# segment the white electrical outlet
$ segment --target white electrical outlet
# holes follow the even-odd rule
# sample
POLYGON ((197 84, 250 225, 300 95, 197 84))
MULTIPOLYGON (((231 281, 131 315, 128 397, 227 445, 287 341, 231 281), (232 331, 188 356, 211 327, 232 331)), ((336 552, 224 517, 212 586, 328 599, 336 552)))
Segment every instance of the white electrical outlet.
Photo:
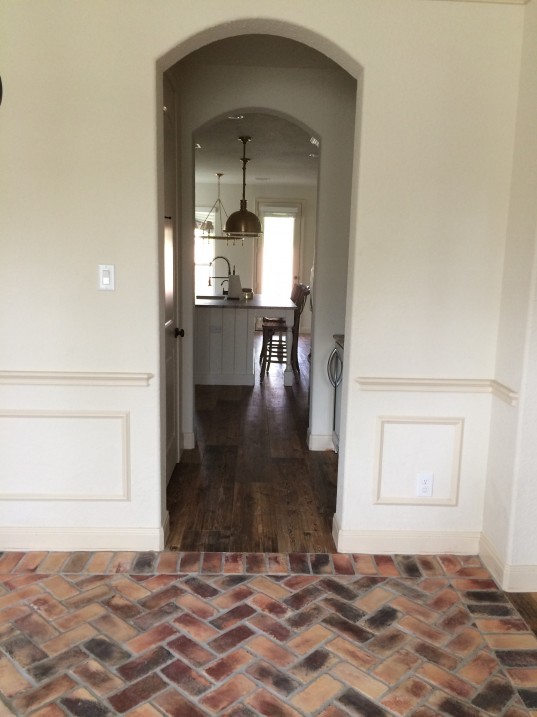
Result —
POLYGON ((417 480, 416 493, 417 497, 433 497, 433 491, 434 473, 429 471, 423 471, 417 474, 417 480))

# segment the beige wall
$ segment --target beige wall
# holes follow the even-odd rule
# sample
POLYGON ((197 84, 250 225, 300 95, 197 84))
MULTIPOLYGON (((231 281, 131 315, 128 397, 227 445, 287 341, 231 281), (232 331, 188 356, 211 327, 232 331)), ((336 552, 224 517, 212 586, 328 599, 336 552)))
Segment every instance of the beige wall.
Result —
MULTIPOLYGON (((523 368, 509 369, 509 327, 517 307, 530 303, 527 275, 519 300, 502 278, 505 243, 508 238, 507 270, 516 273, 515 238, 524 223, 528 245, 535 240, 535 219, 526 200, 517 203, 524 177, 524 151, 537 115, 529 69, 535 50, 534 5, 376 0, 339 0, 336 14, 319 0, 257 2, 206 0, 198 14, 178 0, 148 4, 140 0, 93 0, 89 2, 6 0, 0 8, 3 37, 0 49, 5 96, 1 110, 0 342, 0 436, 22 455, 27 451, 25 421, 37 420, 58 448, 86 434, 80 412, 128 414, 130 439, 126 445, 128 497, 116 500, 88 496, 58 500, 55 492, 79 480, 70 462, 43 464, 39 486, 29 463, 9 464, 11 485, 28 483, 35 497, 28 501, 5 495, 0 502, 1 543, 51 547, 51 534, 64 536, 64 547, 90 545, 97 534, 106 536, 109 548, 134 543, 154 548, 161 539, 160 485, 158 244, 160 211, 158 194, 161 72, 207 42, 245 31, 284 34, 328 54, 356 77, 363 67, 363 110, 356 136, 352 182, 351 249, 346 318, 345 417, 337 518, 339 544, 358 549, 478 546, 487 481, 490 419, 493 404, 496 436, 506 424, 509 451, 517 438, 504 388, 489 383, 495 379, 517 393, 523 368), (407 432, 416 448, 431 434, 439 476, 451 472, 455 454, 446 450, 457 430, 433 419, 464 418, 457 501, 454 507, 379 503, 375 491, 390 493, 398 478, 392 474, 407 432), (95 289, 98 263, 116 264, 117 291, 103 294, 95 289), (28 385, 22 372, 59 372, 60 387, 28 385), (71 386, 77 372, 98 383, 111 373, 120 375, 113 387, 71 386), (519 75, 525 13, 529 18, 519 94, 519 75), (53 410, 67 417, 69 430, 43 416, 53 410), (395 379, 365 391, 364 378, 395 379), (149 385, 128 384, 137 374, 150 374, 149 385), (434 382, 430 391, 410 383, 408 378, 434 382), (386 422, 391 417, 419 419, 409 425, 386 422), (379 449, 379 424, 387 439, 379 449), (480 393, 482 385, 497 393, 480 393), (424 540, 433 532, 438 542, 424 540)), ((499 564, 532 564, 517 534, 526 535, 529 516, 516 501, 495 526, 495 489, 487 500, 487 539, 498 548, 499 564)), ((527 497, 536 460, 526 451, 525 470, 517 472, 516 496, 527 497)), ((122 474, 114 427, 108 447, 111 484, 119 486, 122 474)), ((406 473, 399 478, 404 493, 421 458, 401 452, 406 473)), ((528 335, 521 324, 511 345, 524 350, 528 335)), ((495 484, 512 479, 511 461, 495 484)))
POLYGON ((504 582, 512 589, 519 589, 528 573, 535 575, 535 546, 537 542, 537 527, 533 517, 537 509, 537 494, 534 480, 537 457, 535 447, 537 397, 535 379, 536 351, 535 304, 537 287, 536 282, 535 250, 537 227, 537 137, 535 131, 537 112, 537 85, 535 71, 537 64, 537 3, 527 5, 522 58, 509 214, 496 364, 496 376, 521 392, 517 407, 496 406, 492 416, 488 478, 483 527, 485 548, 490 555, 490 560, 504 576, 504 582))

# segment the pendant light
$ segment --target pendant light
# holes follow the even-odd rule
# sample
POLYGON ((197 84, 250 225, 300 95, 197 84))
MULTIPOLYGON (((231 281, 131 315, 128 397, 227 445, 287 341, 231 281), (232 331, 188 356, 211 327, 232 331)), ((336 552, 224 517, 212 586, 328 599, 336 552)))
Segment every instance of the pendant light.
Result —
POLYGON ((246 165, 249 160, 245 155, 246 149, 246 145, 252 138, 248 136, 242 136, 238 138, 243 144, 243 156, 241 160, 243 165, 242 169, 243 175, 243 183, 242 198, 240 202, 240 210, 231 214, 227 220, 224 232, 227 236, 233 239, 255 238, 260 236, 262 232, 260 220, 254 213, 247 210, 247 204, 245 195, 246 189, 246 165))
POLYGON ((221 177, 225 175, 221 172, 217 172, 216 175, 218 183, 218 189, 217 198, 208 213, 204 221, 198 224, 197 227, 202 233, 202 237, 208 239, 227 238, 222 235, 222 214, 223 212, 227 220, 227 215, 220 197, 221 188, 220 187, 221 177), (212 232, 217 230, 219 227, 214 225, 210 218, 213 213, 215 214, 215 224, 217 221, 217 214, 220 232, 212 236, 212 232))

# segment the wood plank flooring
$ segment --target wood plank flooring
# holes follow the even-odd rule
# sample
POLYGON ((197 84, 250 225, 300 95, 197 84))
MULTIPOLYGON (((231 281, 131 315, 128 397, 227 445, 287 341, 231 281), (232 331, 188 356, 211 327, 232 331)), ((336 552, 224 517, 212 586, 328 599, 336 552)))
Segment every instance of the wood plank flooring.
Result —
POLYGON ((532 631, 537 637, 537 593, 507 593, 507 595, 511 601, 532 631))
POLYGON ((295 377, 293 387, 283 386, 283 366, 273 364, 262 386, 257 375, 255 387, 229 386, 195 386, 195 418, 196 448, 183 453, 168 486, 167 505, 170 515, 170 532, 166 548, 180 551, 253 552, 336 552, 330 529, 335 509, 337 473, 337 455, 331 451, 313 452, 307 449, 309 369, 309 337, 301 337, 299 344, 300 375, 295 377))

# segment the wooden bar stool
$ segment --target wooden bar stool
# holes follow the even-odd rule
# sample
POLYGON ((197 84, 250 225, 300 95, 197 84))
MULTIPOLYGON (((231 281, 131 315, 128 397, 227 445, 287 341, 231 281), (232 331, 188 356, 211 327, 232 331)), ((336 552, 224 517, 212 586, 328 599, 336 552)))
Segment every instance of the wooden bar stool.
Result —
MULTIPOLYGON (((268 373, 271 363, 286 363, 288 347, 286 337, 288 327, 283 318, 277 318, 263 317, 262 325, 263 335, 263 340, 260 358, 261 369, 260 374, 260 382, 263 382, 265 374, 268 373)), ((310 292, 309 287, 303 284, 295 283, 291 294, 291 299, 296 305, 292 330, 291 364, 294 371, 299 372, 298 357, 298 340, 300 319, 306 299, 310 292)))

